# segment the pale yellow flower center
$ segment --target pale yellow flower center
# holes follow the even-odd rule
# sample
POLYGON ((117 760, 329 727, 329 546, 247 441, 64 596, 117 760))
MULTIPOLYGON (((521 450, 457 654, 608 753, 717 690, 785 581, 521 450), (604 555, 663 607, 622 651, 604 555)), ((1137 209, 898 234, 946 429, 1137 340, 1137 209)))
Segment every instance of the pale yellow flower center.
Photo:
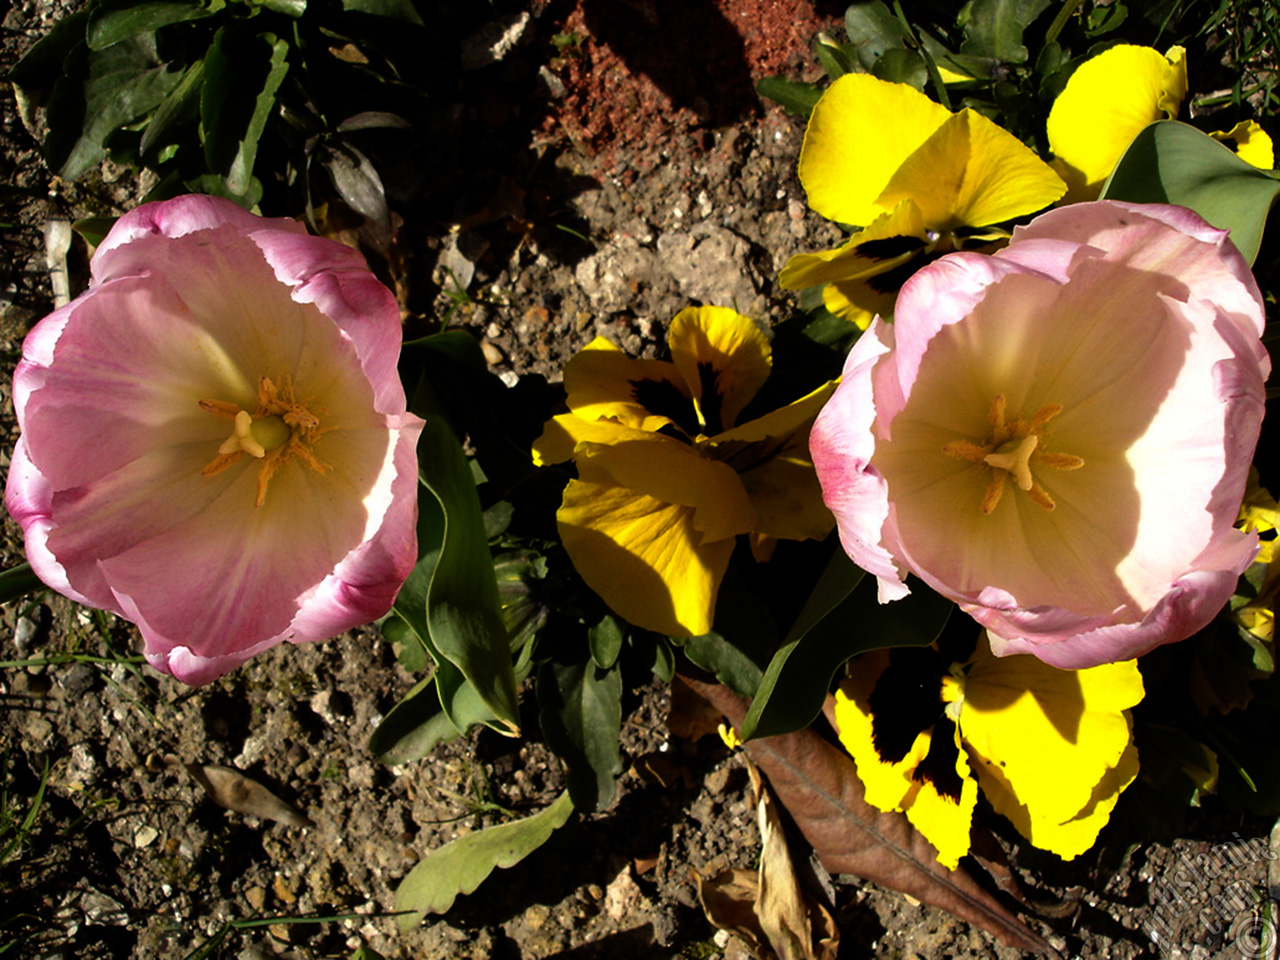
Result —
POLYGON ((1084 460, 1079 456, 1043 451, 1042 444, 1046 425, 1063 411, 1061 405, 1044 405, 1029 419, 1006 419, 1006 398, 1001 394, 994 398, 988 417, 992 432, 981 442, 958 440, 944 445, 941 450, 945 455, 972 462, 990 470, 991 476, 980 504, 983 515, 993 512, 1003 496, 1007 478, 1011 477, 1018 488, 1027 493, 1033 502, 1047 510, 1053 510, 1057 504, 1036 479, 1032 468, 1049 467, 1058 470, 1075 470, 1084 466, 1084 460))
POLYGON ((312 449, 315 442, 328 428, 321 428, 319 418, 304 404, 297 400, 291 380, 285 375, 279 387, 268 377, 260 377, 256 407, 252 413, 232 403, 210 399, 201 400, 199 404, 202 409, 216 416, 234 421, 231 435, 221 443, 214 458, 201 471, 202 476, 212 477, 227 469, 245 454, 259 460, 256 506, 264 504, 269 482, 278 469, 295 458, 322 475, 330 470, 330 466, 317 458, 312 449))

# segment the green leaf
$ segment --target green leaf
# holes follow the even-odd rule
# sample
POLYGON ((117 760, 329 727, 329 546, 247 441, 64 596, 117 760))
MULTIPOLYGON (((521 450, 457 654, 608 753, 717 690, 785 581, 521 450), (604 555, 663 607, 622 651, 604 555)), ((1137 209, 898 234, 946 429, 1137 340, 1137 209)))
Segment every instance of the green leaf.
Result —
POLYGON ((811 84, 793 81, 781 76, 769 76, 760 79, 756 85, 756 92, 761 96, 775 101, 790 113, 803 118, 808 118, 821 95, 821 91, 811 84))
POLYGON ((1020 64, 1027 61, 1029 54, 1022 42, 1023 31, 1048 8, 1050 0, 972 0, 968 7, 968 15, 965 30, 966 39, 961 46, 962 53, 991 58, 1007 63, 1020 64))
POLYGON ((834 674, 851 656, 870 650, 888 647, 929 645, 936 639, 956 605, 917 580, 912 582, 912 592, 905 598, 882 605, 878 600, 878 584, 838 552, 827 568, 788 637, 771 661, 740 730, 743 740, 792 732, 808 725, 820 711, 834 674))
POLYGON ((24 563, 0 572, 0 604, 7 603, 37 591, 46 589, 46 585, 35 575, 29 563, 24 563))
POLYGON ((86 36, 89 49, 99 50, 138 34, 149 33, 172 24, 206 18, 216 13, 225 6, 224 0, 212 0, 207 4, 201 0, 129 0, 92 8, 86 36))
POLYGON ((390 218, 383 184, 374 166, 362 152, 347 143, 323 146, 317 160, 326 171, 338 195, 347 205, 370 221, 389 226, 390 218))
POLYGON ((113 217, 86 217, 72 223, 72 229, 83 238, 91 250, 99 245, 116 222, 117 218, 113 217))
POLYGON ((1170 203, 1188 207, 1216 227, 1229 230, 1232 241, 1251 265, 1256 257, 1270 208, 1280 191, 1280 182, 1273 173, 1251 166, 1219 142, 1191 126, 1177 121, 1156 121, 1136 136, 1103 187, 1102 198, 1143 203, 1170 203))
POLYGON ((412 0, 342 0, 342 6, 345 11, 355 12, 401 20, 422 26, 423 22, 412 0))
POLYGON ((198 120, 205 75, 205 65, 203 58, 190 65, 174 87, 160 104, 144 128, 139 144, 139 153, 144 156, 150 155, 155 147, 171 145, 177 142, 176 132, 182 127, 198 120))
POLYGON ((837 44, 824 34, 819 34, 814 43, 814 52, 821 66, 831 79, 836 79, 848 73, 858 72, 858 68, 845 48, 837 44))
POLYGON ((519 733, 517 697, 506 628, 502 619, 494 565, 489 551, 478 495, 462 447, 441 417, 429 416, 418 444, 420 479, 442 506, 445 522, 438 561, 432 574, 426 604, 426 617, 431 642, 442 657, 456 667, 481 700, 510 733, 519 733))
POLYGON ((380 762, 391 765, 399 765, 426 755, 439 743, 455 739, 463 734, 442 710, 441 701, 433 678, 427 678, 417 683, 386 716, 370 736, 368 747, 370 751, 380 762))
POLYGON ((763 676, 761 666, 741 649, 717 633, 713 632, 702 636, 687 639, 680 646, 692 663, 709 673, 740 696, 751 698, 758 689, 763 676))
POLYGON ((569 790, 577 809, 598 812, 608 807, 616 794, 616 780, 622 769, 620 749, 622 679, 620 669, 601 670, 590 661, 566 664, 553 661, 543 666, 538 676, 539 723, 547 744, 568 766, 569 790))
POLYGON ((878 60, 888 51, 903 48, 908 38, 900 20, 879 0, 873 2, 853 4, 846 9, 845 26, 856 56, 865 71, 871 71, 878 60))
POLYGON ((592 659, 601 670, 609 670, 614 666, 621 650, 624 639, 623 632, 617 620, 609 615, 605 615, 600 621, 588 630, 588 640, 592 659))
POLYGON ((76 46, 83 47, 89 16, 88 10, 81 10, 55 22, 46 35, 37 41, 5 77, 19 87, 43 90, 49 90, 62 74, 76 46))
POLYGON ((245 36, 244 31, 221 28, 205 58, 205 79, 201 103, 201 131, 206 161, 210 170, 224 178, 227 191, 233 195, 245 195, 250 189, 259 141, 276 101, 276 94, 288 70, 289 43, 270 33, 245 36))
POLYGON ((258 0, 266 9, 297 19, 303 16, 307 11, 308 0, 258 0))
POLYGON ((181 79, 182 74, 159 62, 153 35, 144 34, 121 41, 101 51, 87 52, 83 75, 76 63, 69 64, 69 73, 56 85, 48 110, 49 133, 44 143, 49 166, 65 179, 74 180, 99 164, 105 155, 105 143, 109 135, 119 128, 132 123, 158 106, 181 79))
POLYGON ((457 896, 471 893, 497 868, 509 868, 539 848, 567 821, 574 808, 566 791, 551 805, 533 816, 470 833, 427 854, 400 883, 395 895, 395 910, 410 912, 396 919, 402 934, 422 922, 426 914, 447 913, 457 896))
POLYGON ((888 51, 876 61, 872 74, 878 78, 889 82, 904 83, 922 91, 929 78, 928 66, 918 51, 903 49, 894 49, 888 51))

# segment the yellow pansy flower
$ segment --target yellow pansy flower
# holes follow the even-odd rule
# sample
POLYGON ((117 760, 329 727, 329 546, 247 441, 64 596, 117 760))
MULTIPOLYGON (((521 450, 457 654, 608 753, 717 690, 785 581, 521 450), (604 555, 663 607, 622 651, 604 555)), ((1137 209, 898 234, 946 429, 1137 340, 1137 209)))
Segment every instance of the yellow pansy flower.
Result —
POLYGON ((953 870, 969 848, 972 816, 979 788, 996 811, 1006 817, 1034 845, 1070 860, 1092 847, 1121 793, 1136 778, 1138 763, 1128 709, 1143 699, 1142 679, 1134 660, 1076 671, 1056 669, 1027 654, 995 658, 984 633, 971 658, 954 664, 931 648, 902 648, 871 653, 854 662, 851 676, 836 692, 835 714, 841 742, 852 755, 868 802, 880 809, 902 811, 937 849, 939 861, 953 870))
MULTIPOLYGON (((1072 75, 1054 103, 1047 121, 1047 138, 1055 159, 1053 164, 1068 185, 1065 203, 1097 199, 1105 181, 1135 137, 1151 122, 1175 117, 1187 92, 1188 82, 1184 48, 1175 45, 1164 55, 1149 47, 1124 44, 1112 47, 1082 64, 1072 75)), ((1225 132, 1212 134, 1217 139, 1233 142, 1240 157, 1253 165, 1270 170, 1273 161, 1271 140, 1254 121, 1246 121, 1225 132)))
POLYGON ((799 174, 811 207, 827 219, 863 228, 838 249, 792 257, 778 279, 785 290, 825 284, 824 299, 829 309, 865 328, 875 313, 887 313, 902 282, 925 260, 967 245, 993 242, 1008 235, 992 225, 1040 210, 1056 201, 1066 189, 1060 178, 1025 145, 985 117, 967 108, 954 114, 909 85, 884 81, 867 74, 851 74, 838 78, 823 95, 811 114, 799 162, 799 174))
POLYGON ((671 362, 630 358, 605 338, 597 338, 568 362, 563 373, 569 411, 550 420, 533 448, 536 463, 575 462, 579 476, 567 485, 557 519, 562 542, 581 577, 618 614, 638 626, 675 636, 699 636, 712 630, 717 592, 739 534, 749 534, 756 559, 766 559, 774 539, 821 538, 835 525, 824 504, 807 450, 809 427, 834 388, 833 381, 786 406, 739 425, 739 417, 771 373, 770 341, 753 321, 727 308, 709 306, 684 309, 673 320, 668 335, 671 362))

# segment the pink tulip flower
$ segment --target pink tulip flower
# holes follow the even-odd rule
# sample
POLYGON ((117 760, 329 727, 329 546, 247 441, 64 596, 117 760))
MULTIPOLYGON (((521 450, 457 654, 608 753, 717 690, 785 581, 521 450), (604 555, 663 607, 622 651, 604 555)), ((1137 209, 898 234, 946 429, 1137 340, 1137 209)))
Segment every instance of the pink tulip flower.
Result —
POLYGON ((310 236, 297 222, 259 218, 220 198, 188 196, 139 207, 118 221, 96 252, 88 291, 37 324, 26 339, 12 392, 22 434, 12 457, 4 504, 24 530, 29 563, 45 583, 78 602, 115 612, 139 625, 149 663, 191 685, 208 682, 281 641, 322 640, 384 614, 416 560, 416 439, 423 422, 409 413, 396 369, 401 336, 397 302, 352 249, 310 236))
POLYGON ((877 319, 850 352, 839 389, 817 419, 810 441, 814 464, 845 549, 854 561, 877 577, 882 603, 906 596, 908 572, 959 604, 990 631, 996 654, 1031 653, 1055 667, 1078 669, 1132 658, 1203 628, 1228 599, 1258 550, 1257 536, 1233 529, 1262 419, 1269 360, 1259 340, 1265 322, 1260 294, 1246 263, 1223 232, 1180 207, 1097 202, 1059 208, 1016 230, 1009 247, 994 256, 954 253, 919 271, 902 290, 892 325, 877 319))

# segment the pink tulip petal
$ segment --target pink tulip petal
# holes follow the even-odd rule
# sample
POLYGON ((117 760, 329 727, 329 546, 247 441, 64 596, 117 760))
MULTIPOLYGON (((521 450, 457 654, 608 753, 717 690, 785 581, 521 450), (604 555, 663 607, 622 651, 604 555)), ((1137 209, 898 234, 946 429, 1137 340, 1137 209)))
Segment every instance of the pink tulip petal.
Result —
POLYGON ((1232 528, 1259 430, 1269 359, 1258 341, 1263 312, 1252 276, 1224 234, 1181 208, 1104 203, 1074 205, 1038 218, 997 255, 951 254, 915 274, 900 295, 892 330, 851 355, 844 381, 814 427, 814 460, 850 557, 893 586, 910 570, 1000 635, 1003 652, 1031 652, 1054 665, 1080 667, 1137 655, 1201 629, 1230 596, 1237 576, 1251 562, 1257 546, 1232 528), (1085 465, 1068 471, 1033 458, 1032 476, 1056 507, 1050 511, 1007 479, 1002 497, 988 515, 980 511, 996 473, 982 461, 953 453, 958 440, 977 451, 992 435, 993 402, 999 395, 1011 421, 1056 409, 1037 436, 1037 455, 1076 455, 1085 465))
POLYGON ((346 247, 311 238, 292 221, 264 221, 222 200, 187 197, 142 207, 122 219, 98 250, 89 291, 39 324, 28 338, 15 380, 14 403, 23 429, 6 487, 6 506, 24 529, 33 569, 48 583, 74 599, 120 613, 139 624, 151 664, 189 683, 205 683, 280 641, 318 640, 385 614, 416 558, 416 440, 423 422, 407 412, 396 370, 401 325, 394 300, 346 247), (222 460, 236 410, 260 411, 263 395, 298 409, 314 425, 275 451, 268 482, 255 453, 222 460))

